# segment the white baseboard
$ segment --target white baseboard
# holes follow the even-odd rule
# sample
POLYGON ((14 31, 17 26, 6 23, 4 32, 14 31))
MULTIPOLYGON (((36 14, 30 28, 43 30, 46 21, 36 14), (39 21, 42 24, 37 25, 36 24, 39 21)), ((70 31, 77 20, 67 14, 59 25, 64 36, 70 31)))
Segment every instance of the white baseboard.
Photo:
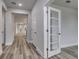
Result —
POLYGON ((32 42, 34 41, 28 41, 29 43, 33 43, 33 44, 36 48, 37 52, 43 57, 44 57, 44 55, 42 51, 32 42))
POLYGON ((36 48, 37 52, 43 57, 44 57, 44 55, 42 51, 37 47, 36 48))
POLYGON ((79 44, 77 43, 72 43, 74 44, 62 45, 61 48, 64 48, 74 46, 79 44))

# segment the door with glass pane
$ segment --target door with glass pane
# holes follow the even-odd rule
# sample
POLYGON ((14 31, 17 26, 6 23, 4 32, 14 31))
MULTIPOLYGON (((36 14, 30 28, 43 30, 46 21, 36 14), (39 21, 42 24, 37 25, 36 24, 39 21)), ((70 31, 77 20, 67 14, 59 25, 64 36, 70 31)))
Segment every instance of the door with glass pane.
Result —
POLYGON ((60 18, 61 14, 60 16, 60 10, 54 8, 48 7, 48 31, 49 29, 48 34, 48 57, 50 57, 59 53, 60 53, 60 49, 61 51, 60 46, 60 36, 61 30, 60 23, 61 25, 60 20, 61 16, 60 18))

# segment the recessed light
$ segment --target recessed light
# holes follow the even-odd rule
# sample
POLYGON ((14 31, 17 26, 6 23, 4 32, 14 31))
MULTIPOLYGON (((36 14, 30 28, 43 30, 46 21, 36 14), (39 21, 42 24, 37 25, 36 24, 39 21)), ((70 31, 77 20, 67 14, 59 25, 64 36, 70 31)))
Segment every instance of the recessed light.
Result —
POLYGON ((71 3, 71 0, 66 0, 66 3, 71 3))
POLYGON ((15 2, 11 2, 11 4, 16 5, 16 3, 15 2))
POLYGON ((22 6, 22 3, 19 3, 18 6, 22 6))

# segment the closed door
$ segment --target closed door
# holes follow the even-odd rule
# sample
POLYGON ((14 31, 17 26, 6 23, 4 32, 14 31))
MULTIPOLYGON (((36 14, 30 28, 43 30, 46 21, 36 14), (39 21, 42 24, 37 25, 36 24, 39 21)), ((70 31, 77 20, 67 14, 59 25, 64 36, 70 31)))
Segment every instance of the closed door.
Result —
POLYGON ((60 10, 54 8, 48 7, 48 57, 50 57, 59 53, 60 53, 60 49, 61 51, 60 46, 60 36, 61 30, 60 23, 61 25, 60 20, 61 16, 60 18, 61 14, 60 16, 60 10))

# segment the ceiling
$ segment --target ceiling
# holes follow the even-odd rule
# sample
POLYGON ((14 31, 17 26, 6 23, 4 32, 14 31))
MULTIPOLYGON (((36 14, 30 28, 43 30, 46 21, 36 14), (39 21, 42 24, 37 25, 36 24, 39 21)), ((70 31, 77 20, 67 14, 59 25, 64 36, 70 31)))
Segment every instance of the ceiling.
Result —
POLYGON ((31 10, 36 2, 36 0, 4 0, 4 1, 8 8, 14 8, 27 10, 31 10), (22 3, 22 6, 21 7, 17 5, 20 3, 22 3), (10 3, 13 2, 14 2, 14 4, 10 3), (15 3, 16 3, 16 4, 15 5, 15 3))
POLYGON ((67 0, 53 0, 55 1, 51 4, 53 4, 61 6, 70 8, 74 8, 77 9, 78 7, 78 0, 70 0, 71 2, 70 3, 66 3, 67 0))

